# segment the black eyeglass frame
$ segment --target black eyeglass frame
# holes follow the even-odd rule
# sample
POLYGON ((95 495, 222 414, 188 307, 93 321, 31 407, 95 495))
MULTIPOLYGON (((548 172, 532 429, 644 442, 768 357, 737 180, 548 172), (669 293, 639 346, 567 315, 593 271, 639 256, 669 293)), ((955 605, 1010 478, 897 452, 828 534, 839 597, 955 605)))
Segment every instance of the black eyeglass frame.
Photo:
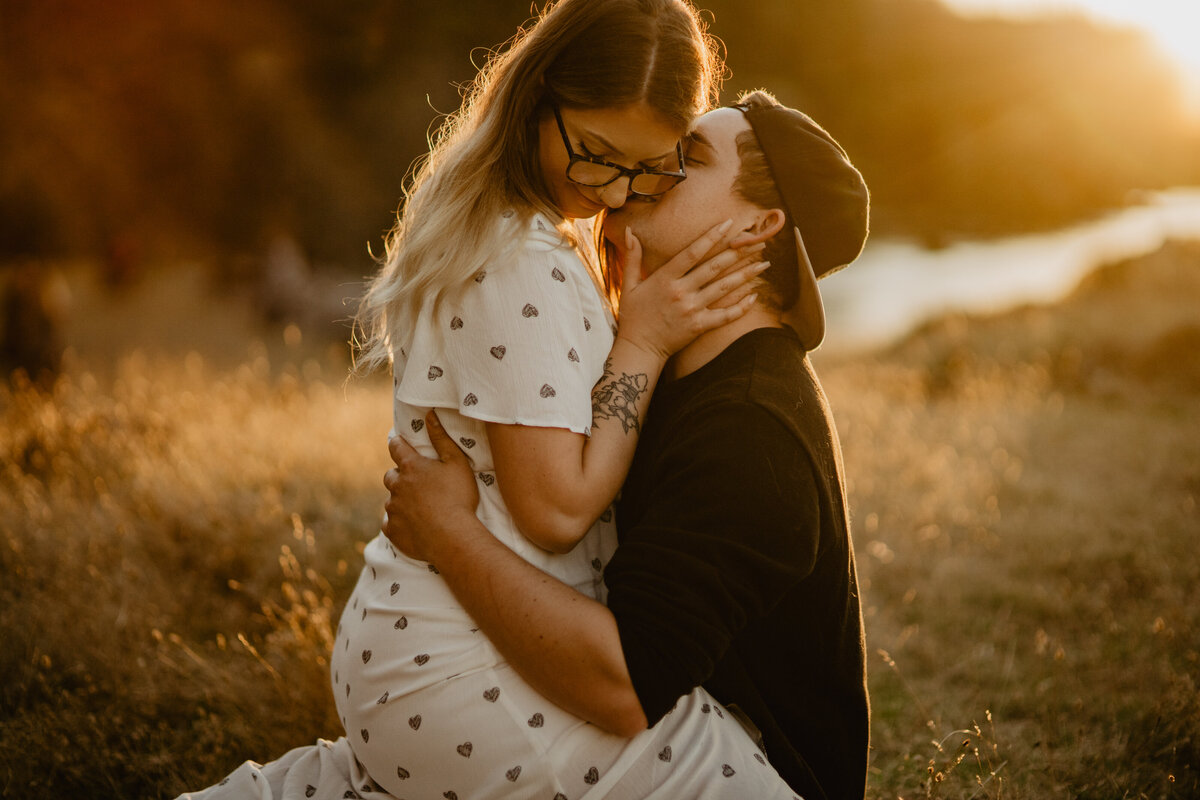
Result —
POLYGON ((579 154, 574 151, 564 125, 557 103, 550 103, 569 159, 566 171, 567 178, 577 184, 591 188, 599 188, 610 184, 624 176, 630 177, 628 193, 642 197, 658 197, 664 194, 687 178, 681 142, 676 143, 676 153, 681 167, 678 171, 642 169, 633 169, 609 162, 603 159, 579 154), (617 172, 610 180, 596 184, 586 183, 571 177, 572 166, 581 162, 613 169, 617 172), (675 178, 675 182, 660 192, 652 193, 639 192, 634 187, 634 180, 641 175, 675 178))

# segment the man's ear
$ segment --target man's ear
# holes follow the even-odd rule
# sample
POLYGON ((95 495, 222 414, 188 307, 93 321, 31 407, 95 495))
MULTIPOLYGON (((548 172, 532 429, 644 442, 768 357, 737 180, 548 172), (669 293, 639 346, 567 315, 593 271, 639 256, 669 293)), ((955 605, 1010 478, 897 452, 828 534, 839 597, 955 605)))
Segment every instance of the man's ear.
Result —
POLYGON ((786 216, 782 209, 772 209, 760 210, 754 217, 750 224, 743 228, 735 239, 730 242, 730 247, 741 248, 771 239, 785 226, 786 216))

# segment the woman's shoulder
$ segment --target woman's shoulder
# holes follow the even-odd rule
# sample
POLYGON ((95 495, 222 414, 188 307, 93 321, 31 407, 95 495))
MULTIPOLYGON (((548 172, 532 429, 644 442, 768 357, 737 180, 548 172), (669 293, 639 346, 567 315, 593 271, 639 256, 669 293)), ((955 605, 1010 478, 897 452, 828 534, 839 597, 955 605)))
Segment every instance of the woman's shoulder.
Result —
POLYGON ((545 212, 535 209, 520 210, 509 208, 501 213, 501 224, 513 228, 513 238, 520 251, 539 252, 574 251, 576 244, 568 233, 567 223, 553 218, 545 212))
POLYGON ((547 272, 555 281, 574 284, 582 280, 590 282, 588 267, 580 248, 588 245, 573 223, 554 220, 544 212, 529 210, 523 213, 508 208, 501 216, 501 222, 511 227, 510 243, 503 253, 475 275, 475 283, 482 285, 491 279, 491 285, 497 287, 501 284, 524 283, 532 270, 547 272))

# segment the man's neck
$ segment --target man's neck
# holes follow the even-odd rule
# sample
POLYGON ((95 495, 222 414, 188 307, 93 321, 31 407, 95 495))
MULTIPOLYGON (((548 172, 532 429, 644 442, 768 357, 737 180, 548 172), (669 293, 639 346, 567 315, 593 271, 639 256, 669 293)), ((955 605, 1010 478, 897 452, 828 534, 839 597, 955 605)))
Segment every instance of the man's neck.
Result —
POLYGON ((779 313, 757 304, 750 311, 740 318, 725 325, 702 334, 675 354, 667 364, 666 372, 671 380, 678 379, 698 370, 715 358, 735 341, 751 331, 762 328, 780 328, 782 324, 779 313))

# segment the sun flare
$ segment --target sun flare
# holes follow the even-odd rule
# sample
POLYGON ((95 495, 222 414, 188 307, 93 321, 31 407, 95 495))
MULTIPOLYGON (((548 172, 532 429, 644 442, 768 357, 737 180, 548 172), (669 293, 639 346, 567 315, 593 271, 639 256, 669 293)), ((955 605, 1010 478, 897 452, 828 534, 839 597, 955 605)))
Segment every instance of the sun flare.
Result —
POLYGON ((1137 28, 1147 34, 1166 56, 1179 67, 1192 108, 1200 113, 1200 36, 1200 3, 1177 0, 942 0, 946 5, 963 14, 997 14, 1007 16, 1037 16, 1049 14, 1080 13, 1101 23, 1137 28))

